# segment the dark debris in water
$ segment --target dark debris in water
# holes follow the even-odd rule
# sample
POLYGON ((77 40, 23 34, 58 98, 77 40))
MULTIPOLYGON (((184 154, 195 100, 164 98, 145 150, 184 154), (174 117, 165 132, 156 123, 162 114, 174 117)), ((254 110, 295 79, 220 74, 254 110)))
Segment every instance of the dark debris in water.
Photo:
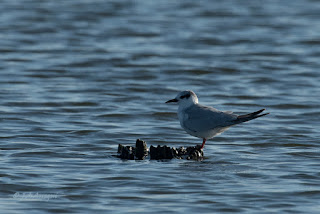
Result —
POLYGON ((181 147, 179 148, 169 147, 165 145, 163 146, 158 145, 157 147, 151 145, 149 151, 146 142, 137 138, 135 147, 131 146, 125 146, 119 143, 118 149, 118 153, 117 157, 122 159, 133 160, 143 160, 149 156, 150 160, 165 160, 177 158, 175 159, 198 160, 202 160, 204 156, 203 152, 200 146, 198 145, 194 147, 181 147))

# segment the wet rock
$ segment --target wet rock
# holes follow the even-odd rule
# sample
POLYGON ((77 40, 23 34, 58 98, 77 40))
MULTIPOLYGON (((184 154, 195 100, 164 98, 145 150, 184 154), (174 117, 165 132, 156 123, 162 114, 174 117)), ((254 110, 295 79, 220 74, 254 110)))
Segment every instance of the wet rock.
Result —
MULTIPOLYGON (((150 147, 149 154, 150 160, 164 160, 176 158, 178 159, 197 160, 203 160, 204 155, 203 151, 199 145, 192 147, 186 147, 188 148, 181 147, 179 148, 169 147, 165 145, 163 146, 158 145, 157 147, 151 146, 150 147)), ((120 159, 137 160, 141 160, 145 159, 148 155, 148 148, 146 142, 139 139, 137 139, 136 142, 136 147, 128 146, 124 146, 120 144, 119 143, 118 149, 118 153, 117 157, 122 158, 120 159)))
POLYGON ((139 160, 143 160, 147 155, 148 157, 148 148, 146 142, 139 139, 137 139, 136 142, 135 154, 135 158, 139 160))
POLYGON ((187 150, 185 149, 187 148, 181 147, 177 149, 178 156, 182 158, 183 156, 187 155, 187 150))
POLYGON ((175 157, 179 159, 196 160, 202 160, 204 155, 202 149, 200 148, 202 147, 198 145, 194 147, 186 147, 188 148, 181 147, 177 149, 174 148, 175 152, 175 157))
POLYGON ((134 148, 131 146, 124 146, 121 144, 119 144, 118 147, 118 157, 122 159, 133 160, 134 160, 134 148))
POLYGON ((157 147, 151 146, 150 149, 150 159, 153 160, 170 159, 174 158, 173 152, 171 148, 165 145, 166 146, 162 146, 158 145, 157 147))
POLYGON ((187 158, 189 161, 190 159, 195 160, 202 160, 204 155, 200 145, 198 145, 194 147, 189 147, 185 150, 187 150, 188 157, 187 158))

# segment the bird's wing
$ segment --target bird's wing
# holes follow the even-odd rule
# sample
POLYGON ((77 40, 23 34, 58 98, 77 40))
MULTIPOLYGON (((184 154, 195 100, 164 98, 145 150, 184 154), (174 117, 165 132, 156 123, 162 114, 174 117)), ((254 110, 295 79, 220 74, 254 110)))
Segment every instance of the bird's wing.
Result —
POLYGON ((226 127, 236 124, 234 122, 237 117, 237 115, 233 114, 230 112, 223 112, 211 107, 208 107, 200 105, 194 105, 185 110, 186 115, 184 120, 183 125, 189 129, 194 131, 197 132, 205 131, 217 128, 226 127))

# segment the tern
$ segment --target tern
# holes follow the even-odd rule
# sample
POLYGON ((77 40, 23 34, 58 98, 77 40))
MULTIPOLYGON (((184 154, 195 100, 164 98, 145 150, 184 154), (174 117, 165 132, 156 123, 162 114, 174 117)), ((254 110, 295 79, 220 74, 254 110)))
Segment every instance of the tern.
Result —
POLYGON ((181 127, 189 134, 196 137, 204 139, 200 148, 203 149, 207 139, 210 139, 220 134, 225 131, 232 126, 255 119, 270 114, 268 113, 260 114, 266 109, 262 109, 258 111, 243 115, 237 115, 230 111, 220 111, 212 107, 205 106, 199 104, 197 96, 194 92, 190 90, 186 90, 181 92, 173 99, 167 101, 166 103, 178 103, 178 116, 180 123, 181 127))

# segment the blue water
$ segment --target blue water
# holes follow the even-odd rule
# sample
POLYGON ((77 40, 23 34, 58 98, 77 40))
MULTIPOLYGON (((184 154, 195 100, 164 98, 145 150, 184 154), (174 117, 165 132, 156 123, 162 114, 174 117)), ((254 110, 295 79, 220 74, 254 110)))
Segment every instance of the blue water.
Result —
POLYGON ((276 1, 152 1, 124 1, 74 0, 62 1, 2 0, 0 6, 0 162, 0 209, 4 213, 229 213, 319 213, 320 185, 319 107, 320 81, 320 3, 312 0, 276 1), (172 160, 168 161, 128 161, 115 158, 118 144, 133 145, 138 137, 150 145, 189 146, 200 144, 201 140, 186 134, 181 128, 176 114, 177 106, 163 103, 175 97, 178 92, 189 88, 197 93, 200 103, 224 110, 231 110, 238 114, 243 114, 266 108, 270 115, 236 126, 219 136, 208 141, 204 150, 205 157, 203 161, 172 160))

